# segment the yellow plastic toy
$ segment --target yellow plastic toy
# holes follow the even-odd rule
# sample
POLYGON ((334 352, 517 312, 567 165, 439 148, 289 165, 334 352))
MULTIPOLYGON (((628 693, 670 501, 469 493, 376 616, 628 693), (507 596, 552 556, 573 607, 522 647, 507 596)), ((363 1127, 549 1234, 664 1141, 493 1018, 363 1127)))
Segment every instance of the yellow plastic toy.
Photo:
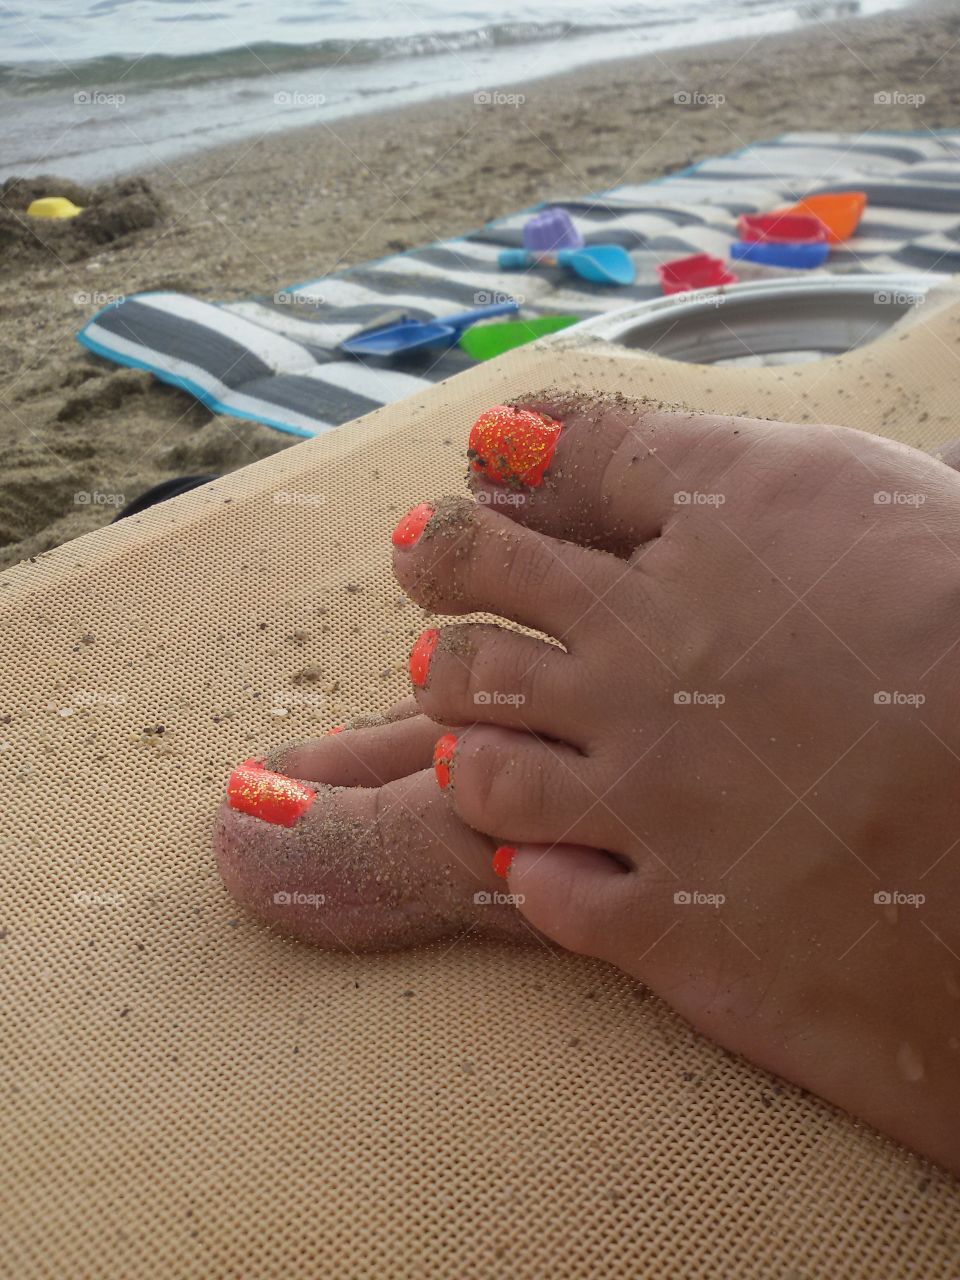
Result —
POLYGON ((76 206, 72 201, 64 197, 51 196, 34 200, 28 207, 27 214, 34 217, 43 218, 73 218, 83 211, 81 207, 76 206))

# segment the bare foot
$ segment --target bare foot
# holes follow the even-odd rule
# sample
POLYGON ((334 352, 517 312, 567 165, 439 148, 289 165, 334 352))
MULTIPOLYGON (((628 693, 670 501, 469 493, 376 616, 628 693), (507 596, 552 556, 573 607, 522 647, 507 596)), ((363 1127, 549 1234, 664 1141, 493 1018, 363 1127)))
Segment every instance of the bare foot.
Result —
MULTIPOLYGON (((652 412, 625 402, 540 402, 525 407, 563 425, 547 442, 545 477, 508 430, 473 437, 477 503, 445 499, 413 519, 395 552, 396 574, 413 598, 443 613, 490 612, 551 636, 558 644, 494 627, 464 623, 421 641, 414 667, 420 709, 439 723, 467 726, 446 741, 438 789, 426 772, 398 784, 430 820, 479 876, 497 844, 516 848, 508 882, 527 921, 563 947, 608 961, 647 982, 698 1027, 730 1048, 847 1108, 936 1159, 960 1169, 960 873, 960 685, 955 674, 960 635, 960 477, 916 451, 849 430, 652 412)), ((309 885, 336 882, 336 842, 309 837, 313 809, 289 834, 228 811, 221 816, 220 857, 238 895, 258 906, 245 877, 251 855, 270 870, 261 887, 294 864, 309 885)), ((407 936, 448 928, 462 919, 436 888, 437 847, 383 825, 379 853, 391 886, 391 912, 409 910, 407 936)), ((417 751, 408 758, 425 761, 430 725, 416 720, 417 751)), ((343 752, 345 734, 326 747, 343 752)))

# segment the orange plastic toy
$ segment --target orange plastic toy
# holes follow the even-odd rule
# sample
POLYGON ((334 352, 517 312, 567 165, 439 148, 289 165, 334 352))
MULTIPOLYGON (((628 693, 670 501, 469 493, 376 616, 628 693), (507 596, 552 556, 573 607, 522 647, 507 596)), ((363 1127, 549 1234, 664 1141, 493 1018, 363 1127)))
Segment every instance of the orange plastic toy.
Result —
POLYGON ((782 214, 813 214, 827 227, 829 243, 838 243, 851 237, 856 230, 867 202, 866 194, 858 190, 809 196, 786 208, 776 211, 782 214))

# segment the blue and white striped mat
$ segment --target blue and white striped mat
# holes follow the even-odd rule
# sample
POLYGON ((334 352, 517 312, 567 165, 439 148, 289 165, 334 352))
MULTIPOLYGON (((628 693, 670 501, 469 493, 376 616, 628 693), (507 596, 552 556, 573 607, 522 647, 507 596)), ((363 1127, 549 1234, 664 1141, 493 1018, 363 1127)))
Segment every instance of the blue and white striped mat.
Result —
POLYGON ((620 186, 602 194, 552 202, 566 209, 588 243, 619 243, 629 250, 637 266, 637 283, 625 289, 591 285, 559 269, 536 268, 523 273, 501 272, 496 265, 499 248, 520 245, 528 210, 498 220, 466 237, 441 242, 289 288, 271 297, 216 305, 171 291, 136 295, 100 310, 77 335, 88 349, 118 363, 145 369, 193 394, 215 411, 255 421, 301 436, 312 436, 474 365, 460 349, 420 351, 398 359, 361 360, 338 353, 337 345, 357 329, 398 308, 419 319, 444 316, 506 296, 522 299, 521 316, 562 313, 587 317, 660 294, 656 264, 701 250, 726 258, 738 214, 772 209, 808 194, 847 189, 865 190, 869 203, 856 237, 831 251, 829 270, 960 272, 960 132, 914 134, 788 134, 645 184, 620 186))

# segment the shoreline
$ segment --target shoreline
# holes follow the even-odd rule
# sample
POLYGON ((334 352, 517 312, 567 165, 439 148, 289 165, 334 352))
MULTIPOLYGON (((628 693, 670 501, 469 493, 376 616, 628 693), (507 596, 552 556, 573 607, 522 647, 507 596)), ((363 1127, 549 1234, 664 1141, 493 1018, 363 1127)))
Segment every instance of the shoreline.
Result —
POLYGON ((298 128, 323 125, 341 128, 357 117, 404 111, 414 104, 433 108, 464 93, 487 92, 584 73, 595 78, 603 64, 624 59, 661 59, 738 40, 783 38, 829 25, 906 11, 919 0, 823 0, 808 6, 801 0, 755 0, 748 15, 728 7, 711 22, 702 12, 668 17, 656 9, 647 24, 623 15, 624 25, 558 20, 523 24, 509 37, 510 25, 494 21, 472 31, 422 37, 426 47, 416 54, 417 36, 371 37, 352 42, 260 43, 172 55, 154 50, 135 56, 127 66, 120 55, 104 55, 91 59, 10 63, 0 67, 0 93, 11 87, 11 113, 0 159, 0 181, 9 174, 28 178, 40 170, 34 155, 46 155, 52 168, 80 183, 104 182, 138 173, 154 164, 175 165, 216 148, 298 128), (61 127, 78 110, 83 115, 81 129, 61 127), (391 46, 401 51, 395 58, 386 54, 391 46))
POLYGON ((960 16, 948 5, 929 3, 751 41, 741 39, 649 56, 594 63, 558 77, 503 86, 525 96, 521 105, 476 105, 470 93, 344 119, 336 126, 311 124, 198 152, 176 163, 140 170, 168 206, 163 221, 80 255, 13 264, 0 285, 0 442, 8 464, 0 481, 0 566, 14 563, 106 522, 116 508, 74 503, 77 492, 133 496, 173 475, 227 471, 290 446, 293 438, 256 424, 215 417, 185 394, 135 370, 117 368, 82 351, 73 334, 106 298, 166 288, 214 301, 262 295, 419 244, 468 232, 493 218, 539 202, 645 180, 786 132, 930 129, 960 127, 960 16), (881 90, 915 94, 921 84, 925 103, 877 106, 873 96, 881 90), (675 92, 723 96, 719 106, 678 106, 675 92))
MULTIPOLYGON (((158 181, 172 173, 195 182, 218 180, 256 147, 292 149, 300 142, 308 146, 336 137, 349 146, 354 140, 369 144, 370 135, 385 118, 417 136, 436 132, 434 118, 438 104, 466 121, 472 111, 518 111, 531 105, 547 112, 569 94, 601 95, 607 79, 623 87, 623 76, 650 73, 642 82, 629 86, 638 92, 638 105, 644 113, 653 105, 668 108, 675 106, 670 95, 651 105, 642 89, 683 88, 689 79, 705 94, 714 69, 720 68, 719 79, 726 83, 727 73, 744 65, 757 71, 749 54, 760 47, 771 48, 776 60, 809 48, 814 54, 817 40, 829 32, 841 36, 856 56, 856 34, 865 34, 872 48, 882 29, 892 34, 901 28, 956 16, 954 38, 960 37, 960 15, 947 0, 913 0, 912 4, 873 15, 844 17, 824 24, 810 22, 789 32, 753 37, 734 36, 716 41, 588 62, 556 76, 548 71, 533 78, 491 81, 489 88, 510 97, 520 94, 524 100, 519 106, 477 107, 470 92, 441 93, 424 101, 382 106, 325 121, 294 125, 264 135, 260 141, 246 138, 205 147, 168 164, 142 166, 124 171, 124 176, 137 174, 158 181)), ((783 128, 770 128, 763 136, 771 139, 783 132, 804 132, 827 128, 823 123, 811 124, 808 118, 783 128)), ((892 110, 901 123, 887 125, 893 132, 907 129, 911 120, 923 132, 916 109, 892 110)), ((754 92, 757 83, 750 77, 731 82, 754 92)), ((498 210, 483 217, 482 223, 511 210, 498 210)), ((550 191, 550 199, 570 192, 563 188, 550 191)), ((743 108, 748 117, 755 114, 753 102, 743 108)), ((834 103, 818 103, 830 116, 834 103)), ((724 106, 737 106, 728 93, 724 106)), ((960 112, 956 112, 948 127, 960 119, 960 112)), ((778 66, 776 79, 781 81, 783 68, 778 66)), ((770 118, 777 119, 782 113, 776 108, 770 118)), ((612 181, 594 192, 618 184, 612 181)), ((712 151, 691 160, 708 158, 712 151)), ((872 103, 861 104, 866 113, 872 103)), ((813 104, 803 101, 804 110, 813 104)), ((848 126, 836 125, 837 132, 848 126)))

